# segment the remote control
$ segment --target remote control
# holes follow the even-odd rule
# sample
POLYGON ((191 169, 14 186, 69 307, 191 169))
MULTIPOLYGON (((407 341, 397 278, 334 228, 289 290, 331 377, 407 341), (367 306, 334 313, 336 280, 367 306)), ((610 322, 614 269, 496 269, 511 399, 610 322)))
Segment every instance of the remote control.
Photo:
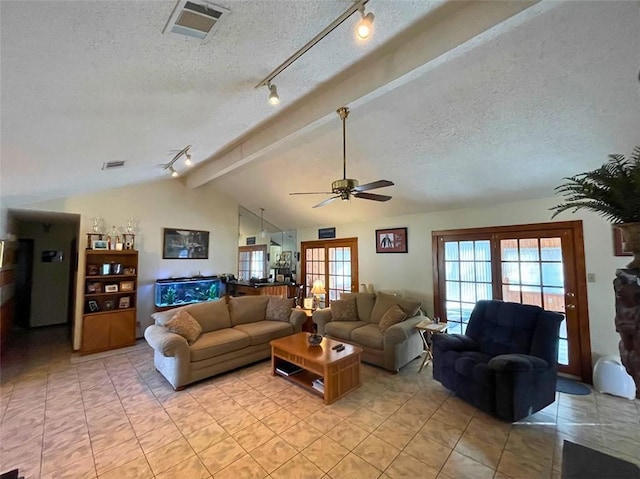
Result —
POLYGON ((340 345, 337 349, 336 347, 336 352, 341 352, 341 351, 345 350, 345 349, 344 345, 340 345))
POLYGON ((338 344, 332 347, 333 350, 337 350, 342 347, 343 349, 344 347, 342 343, 341 343, 339 344, 338 344))

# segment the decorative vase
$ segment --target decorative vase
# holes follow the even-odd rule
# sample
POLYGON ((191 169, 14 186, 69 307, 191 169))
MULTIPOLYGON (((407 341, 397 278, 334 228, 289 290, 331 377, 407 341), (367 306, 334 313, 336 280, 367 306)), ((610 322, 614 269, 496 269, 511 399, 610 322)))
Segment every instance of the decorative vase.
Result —
POLYGON ((312 334, 308 336, 308 341, 311 346, 317 346, 321 344, 322 340, 323 339, 321 335, 317 334, 312 334))
POLYGON ((632 223, 623 223, 616 226, 621 230, 623 239, 623 251, 633 253, 634 257, 633 261, 627 265, 627 269, 640 269, 640 222, 636 222, 632 223))

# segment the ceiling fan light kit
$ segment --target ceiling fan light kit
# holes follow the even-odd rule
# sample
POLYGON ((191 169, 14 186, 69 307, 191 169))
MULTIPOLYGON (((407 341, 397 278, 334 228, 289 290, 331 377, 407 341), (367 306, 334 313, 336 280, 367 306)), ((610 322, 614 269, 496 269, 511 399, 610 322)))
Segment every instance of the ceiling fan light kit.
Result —
POLYGON ((383 202, 390 200, 391 196, 369 193, 365 191, 394 185, 394 183, 388 180, 380 180, 362 185, 355 179, 347 178, 346 171, 346 120, 349 114, 349 108, 345 107, 341 107, 336 111, 342 121, 343 139, 343 178, 333 181, 331 185, 331 192, 310 192, 290 193, 290 195, 319 194, 334 194, 336 195, 317 204, 312 208, 320 207, 330 203, 339 198, 343 201, 348 201, 352 195, 357 198, 383 202))

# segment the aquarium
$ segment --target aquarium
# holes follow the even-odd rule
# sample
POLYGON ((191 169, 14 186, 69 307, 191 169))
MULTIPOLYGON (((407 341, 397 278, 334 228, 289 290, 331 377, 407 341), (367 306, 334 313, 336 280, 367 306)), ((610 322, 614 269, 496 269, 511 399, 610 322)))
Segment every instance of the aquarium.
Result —
POLYGON ((178 278, 162 279, 156 280, 155 287, 155 307, 168 307, 177 306, 219 299, 220 295, 221 279, 217 276, 198 276, 200 277, 178 278))

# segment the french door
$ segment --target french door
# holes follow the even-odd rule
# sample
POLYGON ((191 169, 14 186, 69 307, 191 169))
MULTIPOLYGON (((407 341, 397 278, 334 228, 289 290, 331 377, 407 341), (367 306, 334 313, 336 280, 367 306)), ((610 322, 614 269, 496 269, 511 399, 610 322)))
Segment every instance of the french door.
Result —
POLYGON ((357 291, 358 279, 358 257, 357 238, 345 238, 345 239, 311 241, 301 243, 302 261, 301 267, 302 281, 305 287, 305 295, 310 296, 311 287, 316 280, 322 280, 326 293, 325 298, 320 298, 322 303, 325 307, 329 305, 331 301, 339 299, 341 292, 357 291))
POLYGON ((254 246, 240 246, 238 253, 238 278, 248 282, 252 278, 262 278, 266 277, 267 259, 267 245, 256 245, 254 246))
POLYGON ((565 318, 561 325, 558 358, 560 371, 578 377, 587 382, 591 381, 591 360, 582 227, 581 221, 433 232, 434 256, 435 314, 449 322, 449 332, 464 333, 475 302, 481 299, 494 299, 535 305, 563 314, 565 318))

